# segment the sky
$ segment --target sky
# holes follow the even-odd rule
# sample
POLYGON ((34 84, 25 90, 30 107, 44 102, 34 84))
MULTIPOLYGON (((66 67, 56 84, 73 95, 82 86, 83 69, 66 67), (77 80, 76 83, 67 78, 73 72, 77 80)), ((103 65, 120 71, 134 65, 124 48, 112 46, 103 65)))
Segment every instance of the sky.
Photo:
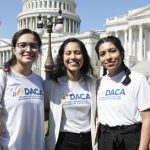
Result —
MULTIPOLYGON (((76 11, 76 13, 80 16, 81 22, 80 31, 83 32, 88 31, 103 30, 105 29, 105 25, 106 19, 110 17, 124 15, 128 13, 128 10, 139 8, 148 5, 150 5, 150 0, 75 0, 77 4, 76 11)), ((0 11, 0 18, 1 22, 0 29, 0 38, 11 38, 13 35, 17 30, 17 16, 22 10, 22 0, 1 0, 0 11)))

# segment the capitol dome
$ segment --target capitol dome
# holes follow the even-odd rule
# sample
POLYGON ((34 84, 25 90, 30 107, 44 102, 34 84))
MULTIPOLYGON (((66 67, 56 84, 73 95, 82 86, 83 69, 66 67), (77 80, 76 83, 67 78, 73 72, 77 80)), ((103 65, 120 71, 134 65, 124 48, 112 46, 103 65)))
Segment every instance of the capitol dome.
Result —
POLYGON ((58 16, 58 12, 61 7, 62 12, 63 22, 64 27, 63 32, 66 33, 79 33, 80 31, 80 22, 81 22, 80 18, 76 13, 76 5, 75 0, 22 0, 22 10, 19 14, 17 18, 17 26, 18 30, 25 28, 29 28, 33 30, 35 30, 37 29, 37 25, 38 19, 39 14, 41 14, 43 20, 47 18, 48 15, 52 15, 54 21, 57 16, 58 16))

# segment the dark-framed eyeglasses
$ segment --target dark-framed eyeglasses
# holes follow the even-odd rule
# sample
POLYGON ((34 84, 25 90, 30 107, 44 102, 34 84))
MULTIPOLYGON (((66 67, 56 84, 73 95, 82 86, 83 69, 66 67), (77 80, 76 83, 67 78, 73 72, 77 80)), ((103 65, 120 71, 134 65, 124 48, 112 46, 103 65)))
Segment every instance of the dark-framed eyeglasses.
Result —
POLYGON ((30 43, 24 42, 20 42, 15 45, 21 49, 26 50, 28 47, 29 45, 31 49, 36 50, 40 48, 40 46, 36 43, 30 43))

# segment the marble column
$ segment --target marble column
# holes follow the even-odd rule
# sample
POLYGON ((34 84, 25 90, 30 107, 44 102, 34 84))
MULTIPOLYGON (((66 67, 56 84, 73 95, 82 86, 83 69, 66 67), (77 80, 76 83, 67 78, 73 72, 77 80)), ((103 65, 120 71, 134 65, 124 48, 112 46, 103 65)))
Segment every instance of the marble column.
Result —
POLYGON ((128 44, 129 42, 128 49, 128 55, 131 56, 132 54, 132 26, 130 26, 129 29, 129 40, 128 44))
POLYGON ((128 51, 127 42, 127 30, 124 30, 124 43, 125 55, 128 55, 128 51))
POLYGON ((140 62, 143 58, 143 27, 141 23, 139 26, 139 48, 138 52, 139 56, 138 54, 138 60, 140 60, 140 62))

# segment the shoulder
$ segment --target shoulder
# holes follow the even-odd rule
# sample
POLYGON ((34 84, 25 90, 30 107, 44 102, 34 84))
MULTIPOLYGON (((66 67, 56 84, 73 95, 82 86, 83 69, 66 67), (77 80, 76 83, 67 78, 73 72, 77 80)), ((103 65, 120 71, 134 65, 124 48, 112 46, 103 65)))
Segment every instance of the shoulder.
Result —
POLYGON ((42 81, 43 81, 43 78, 39 75, 37 73, 33 72, 32 77, 35 78, 37 79, 35 80, 42 81))
POLYGON ((0 96, 1 94, 1 93, 6 85, 6 81, 7 79, 6 74, 3 69, 0 69, 0 96))
POLYGON ((146 75, 143 74, 135 71, 131 71, 130 77, 131 79, 131 85, 134 85, 136 88, 140 87, 138 88, 143 87, 149 87, 148 80, 147 82, 146 75))
POLYGON ((96 82, 97 81, 96 78, 86 75, 87 76, 82 77, 84 78, 86 82, 96 82))
POLYGON ((139 72, 133 71, 132 70, 130 76, 132 80, 139 80, 146 79, 146 76, 143 74, 139 72))
POLYGON ((59 79, 55 80, 51 79, 45 79, 44 82, 44 86, 47 87, 52 87, 56 86, 60 84, 59 81, 60 83, 59 79))
POLYGON ((6 75, 6 72, 2 69, 0 69, 0 77, 1 79, 5 79, 6 75))

